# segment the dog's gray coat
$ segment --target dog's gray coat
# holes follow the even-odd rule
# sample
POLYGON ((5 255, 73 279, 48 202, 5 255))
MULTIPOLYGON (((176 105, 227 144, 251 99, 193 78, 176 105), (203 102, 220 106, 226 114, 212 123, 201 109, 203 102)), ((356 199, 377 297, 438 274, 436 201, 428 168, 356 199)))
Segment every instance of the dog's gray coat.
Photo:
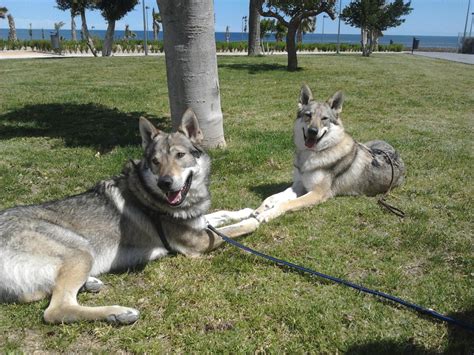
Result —
POLYGON ((268 197, 256 211, 257 218, 262 222, 266 222, 290 210, 294 210, 319 203, 337 195, 366 195, 371 196, 386 192, 391 185, 393 168, 393 177, 392 188, 399 185, 404 181, 405 167, 399 155, 392 146, 383 141, 373 141, 362 144, 355 141, 344 129, 340 115, 342 110, 343 98, 342 92, 338 92, 325 102, 321 103, 315 101, 310 88, 304 85, 301 91, 297 117, 294 124, 293 138, 296 150, 294 160, 293 185, 285 191, 268 197))
POLYGON ((31 206, 16 207, 0 212, 0 301, 7 302, 16 301, 25 302, 34 301, 52 295, 50 304, 43 317, 49 323, 70 322, 80 320, 103 320, 122 323, 133 323, 138 317, 138 310, 119 306, 87 307, 77 304, 76 296, 81 287, 91 291, 98 291, 103 283, 93 277, 105 272, 129 269, 169 254, 158 234, 160 223, 170 247, 173 251, 190 256, 196 256, 213 249, 222 243, 221 238, 206 230, 207 222, 217 225, 233 220, 243 221, 220 229, 224 233, 234 237, 249 233, 258 227, 258 222, 249 216, 253 211, 249 209, 233 212, 221 211, 205 216, 210 205, 209 184, 210 157, 200 147, 202 136, 195 114, 188 110, 183 117, 179 132, 169 134, 159 131, 145 119, 140 119, 140 128, 145 152, 142 160, 127 163, 121 175, 99 183, 90 191, 58 201, 31 206))

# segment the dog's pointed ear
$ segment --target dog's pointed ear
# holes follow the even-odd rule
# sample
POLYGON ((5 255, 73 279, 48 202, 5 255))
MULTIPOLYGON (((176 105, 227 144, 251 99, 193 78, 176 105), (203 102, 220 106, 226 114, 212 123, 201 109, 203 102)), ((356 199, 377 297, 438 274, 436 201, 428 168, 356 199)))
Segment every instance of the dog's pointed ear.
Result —
POLYGON ((185 135, 194 143, 200 144, 204 137, 202 132, 199 126, 198 120, 193 110, 189 108, 185 111, 182 117, 180 126, 177 130, 185 135))
POLYGON ((301 89, 300 94, 299 104, 302 105, 306 105, 311 101, 313 100, 313 95, 310 88, 305 84, 303 84, 301 89))
POLYGON ((153 125, 153 124, 143 117, 139 117, 139 128, 142 140, 142 147, 145 149, 148 145, 153 139, 160 131, 156 128, 153 125))
POLYGON ((342 111, 342 109, 344 98, 342 91, 337 91, 327 102, 330 107, 338 114, 342 111))

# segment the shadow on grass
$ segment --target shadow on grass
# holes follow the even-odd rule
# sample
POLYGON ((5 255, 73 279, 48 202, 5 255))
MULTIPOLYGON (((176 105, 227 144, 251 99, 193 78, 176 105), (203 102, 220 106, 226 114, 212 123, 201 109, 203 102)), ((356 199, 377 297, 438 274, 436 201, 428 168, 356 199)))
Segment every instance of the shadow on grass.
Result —
POLYGON ((28 105, 20 109, 8 112, 0 116, 0 139, 7 139, 17 137, 41 137, 62 138, 66 146, 73 147, 87 146, 95 148, 103 154, 117 146, 138 145, 140 141, 138 125, 138 117, 143 116, 149 119, 160 129, 169 130, 171 126, 171 119, 164 117, 151 117, 142 112, 135 112, 127 113, 101 105, 91 103, 87 104, 79 104, 69 103, 59 104, 54 103, 50 104, 28 105))
POLYGON ((247 70, 249 74, 255 74, 260 72, 275 71, 283 71, 287 72, 287 66, 279 64, 257 63, 259 64, 245 63, 227 63, 225 64, 219 64, 219 68, 225 68, 237 70, 247 70))
MULTIPOLYGON (((410 339, 405 343, 392 340, 382 340, 378 341, 372 342, 366 344, 356 345, 353 346, 347 350, 346 354, 433 354, 438 353, 437 351, 429 350, 418 344, 414 344, 410 339)), ((472 335, 472 331, 470 332, 460 327, 452 325, 448 325, 448 344, 442 353, 451 354, 474 354, 474 338, 472 335)), ((472 325, 474 322, 474 309, 470 309, 464 312, 450 314, 448 316, 472 325)), ((428 320, 432 320, 432 318, 425 316, 424 318, 428 320)))
POLYGON ((270 196, 283 191, 289 187, 291 186, 291 181, 286 183, 264 184, 251 187, 250 190, 255 193, 261 198, 264 199, 270 196))

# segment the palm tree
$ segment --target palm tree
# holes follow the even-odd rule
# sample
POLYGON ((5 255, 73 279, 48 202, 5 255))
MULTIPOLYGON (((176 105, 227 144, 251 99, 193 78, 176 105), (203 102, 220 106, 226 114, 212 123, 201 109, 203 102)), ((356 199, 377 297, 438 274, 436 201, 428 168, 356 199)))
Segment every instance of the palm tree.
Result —
MULTIPOLYGON (((262 19, 260 22, 260 40, 263 51, 265 54, 265 47, 264 38, 268 36, 267 33, 270 33, 275 30, 276 25, 275 24, 275 20, 269 19, 262 19)), ((268 50, 268 41, 267 43, 267 52, 268 50)))
POLYGON ((62 11, 70 10, 75 16, 79 15, 81 16, 82 26, 81 34, 83 38, 87 41, 87 44, 91 52, 94 56, 97 56, 97 51, 94 44, 93 40, 89 33, 85 13, 86 9, 94 9, 95 5, 95 0, 56 0, 57 6, 62 11))
POLYGON ((283 25, 280 21, 277 21, 274 29, 275 31, 275 38, 277 42, 282 42, 286 36, 287 34, 287 27, 283 25))
POLYGON ((14 19, 12 15, 10 14, 7 15, 9 25, 9 29, 8 40, 11 41, 17 41, 16 29, 14 19))
POLYGON ((248 55, 250 56, 261 55, 260 34, 260 15, 258 11, 259 0, 249 0, 249 25, 248 48, 248 55))
POLYGON ((162 22, 161 15, 159 12, 155 12, 155 11, 154 7, 152 11, 153 30, 153 36, 154 40, 157 40, 160 29, 160 23, 162 22))
POLYGON ((297 34, 297 41, 298 43, 302 43, 303 39, 303 35, 307 33, 313 33, 316 29, 316 16, 312 17, 306 18, 302 20, 300 26, 298 27, 297 34))
POLYGON ((76 26, 75 20, 76 12, 71 7, 70 13, 71 11, 71 37, 72 41, 77 41, 76 26))
POLYGON ((66 24, 62 21, 61 21, 57 23, 54 23, 54 28, 56 32, 57 35, 59 35, 60 29, 66 24))
POLYGON ((0 19, 5 19, 6 15, 6 14, 8 11, 9 10, 5 7, 0 7, 0 19))

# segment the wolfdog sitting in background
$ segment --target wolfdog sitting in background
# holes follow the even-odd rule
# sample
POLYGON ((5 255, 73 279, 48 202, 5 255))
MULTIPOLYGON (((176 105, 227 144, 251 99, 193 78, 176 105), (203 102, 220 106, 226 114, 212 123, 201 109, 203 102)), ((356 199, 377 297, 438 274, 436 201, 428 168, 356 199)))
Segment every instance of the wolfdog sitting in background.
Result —
POLYGON ((190 256, 196 256, 214 249, 222 243, 222 239, 206 229, 207 221, 216 226, 232 220, 242 220, 242 222, 224 227, 219 230, 233 238, 255 231, 259 222, 254 218, 248 218, 253 211, 249 209, 233 212, 222 211, 204 216, 210 205, 209 184, 210 157, 199 147, 203 136, 194 113, 189 109, 183 116, 178 132, 169 134, 161 132, 145 119, 140 119, 139 125, 144 151, 143 160, 128 162, 121 175, 101 182, 88 192, 62 200, 31 206, 16 207, 0 212, 0 302, 31 302, 51 295, 51 301, 44 313, 44 320, 49 323, 72 322, 82 320, 103 320, 115 323, 132 323, 138 319, 139 313, 136 309, 117 306, 87 307, 77 304, 77 293, 82 288, 89 291, 98 291, 103 284, 92 276, 115 270, 125 270, 175 252, 190 256))
POLYGON ((268 197, 255 212, 256 217, 261 222, 267 222, 286 212, 317 204, 337 195, 365 195, 372 196, 386 192, 389 188, 400 185, 404 181, 405 166, 399 155, 392 146, 385 142, 377 140, 362 144, 355 141, 350 135, 345 132, 340 115, 342 110, 343 96, 341 92, 337 92, 327 102, 319 103, 314 101, 312 93, 307 85, 302 86, 297 116, 294 126, 293 138, 296 149, 294 158, 293 185, 285 191, 268 197))

